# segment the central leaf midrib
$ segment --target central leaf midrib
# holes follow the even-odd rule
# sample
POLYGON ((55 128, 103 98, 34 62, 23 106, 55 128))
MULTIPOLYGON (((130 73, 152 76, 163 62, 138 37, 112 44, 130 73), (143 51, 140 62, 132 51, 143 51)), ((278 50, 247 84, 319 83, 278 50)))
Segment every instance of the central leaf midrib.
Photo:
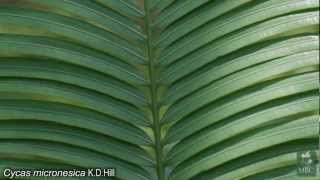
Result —
POLYGON ((150 8, 148 0, 145 0, 144 3, 145 17, 144 21, 144 25, 146 32, 147 37, 146 46, 147 50, 148 68, 149 78, 150 82, 149 89, 150 87, 151 103, 152 118, 153 120, 152 125, 152 129, 154 133, 154 142, 156 157, 156 168, 158 179, 159 180, 165 180, 165 174, 163 162, 163 158, 162 154, 163 148, 161 142, 161 126, 159 116, 158 96, 157 77, 156 66, 155 64, 154 49, 152 45, 152 38, 153 38, 152 34, 151 23, 150 8))

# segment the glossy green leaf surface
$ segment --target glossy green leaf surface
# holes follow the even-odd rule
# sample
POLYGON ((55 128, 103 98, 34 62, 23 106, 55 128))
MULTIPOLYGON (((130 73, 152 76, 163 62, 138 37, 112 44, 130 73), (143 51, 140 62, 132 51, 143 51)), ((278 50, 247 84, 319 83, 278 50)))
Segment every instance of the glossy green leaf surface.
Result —
MULTIPOLYGON (((116 168, 116 177, 99 177, 103 179, 130 180, 223 180, 300 179, 296 172, 297 153, 303 151, 318 151, 319 131, 319 0, 313 0, 83 0, 2 0, 0 4, 0 179, 5 178, 2 172, 7 167, 25 169, 70 169, 99 167, 104 168, 116 168)), ((42 177, 29 177, 29 179, 41 180, 42 177)), ((85 177, 84 179, 98 179, 95 177, 85 177)))

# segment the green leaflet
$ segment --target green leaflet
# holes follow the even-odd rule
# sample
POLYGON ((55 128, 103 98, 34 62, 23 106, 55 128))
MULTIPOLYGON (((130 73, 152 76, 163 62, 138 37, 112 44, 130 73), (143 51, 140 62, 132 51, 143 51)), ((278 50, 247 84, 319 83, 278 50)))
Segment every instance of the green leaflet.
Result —
MULTIPOLYGON (((161 27, 165 27, 179 18, 186 14, 192 10, 209 1, 210 0, 201 0, 195 1, 189 0, 181 1, 174 3, 173 4, 173 0, 164 0, 167 2, 161 2, 160 6, 164 7, 169 5, 172 4, 172 5, 165 9, 159 16, 156 20, 155 19, 154 25, 161 27)), ((161 10, 161 8, 157 8, 160 9, 157 11, 161 10)))
MULTIPOLYGON (((283 80, 278 80, 269 82, 243 92, 241 92, 227 99, 223 99, 215 104, 204 109, 187 118, 186 118, 172 126, 168 133, 167 137, 165 140, 166 143, 177 141, 186 137, 192 134, 205 127, 209 126, 233 115, 242 112, 259 105, 274 100, 290 95, 300 94, 301 93, 311 91, 317 89, 318 73, 314 74, 308 74, 301 76, 290 78, 283 80), (252 92, 248 95, 247 92, 252 92)), ((311 108, 316 110, 317 104, 311 104, 311 108)), ((235 117, 240 119, 241 115, 235 117)))
POLYGON ((84 148, 88 149, 124 160, 143 166, 148 166, 152 165, 151 160, 146 156, 145 152, 140 149, 111 139, 92 132, 77 129, 66 126, 60 126, 55 124, 45 123, 37 121, 22 121, 24 122, 10 120, 12 121, 3 121, 0 130, 0 136, 3 138, 16 140, 17 139, 24 139, 43 140, 50 141, 59 142, 76 146, 79 148, 84 148), (22 126, 17 127, 16 124, 20 124, 22 126))
POLYGON ((56 159, 57 162, 65 163, 69 164, 73 164, 79 167, 117 167, 121 173, 117 173, 120 178, 140 179, 149 179, 144 170, 137 167, 116 159, 98 154, 98 153, 66 145, 59 143, 51 143, 32 141, 31 142, 25 141, 22 142, 16 141, 9 142, 3 141, 0 144, 0 153, 4 154, 8 154, 7 159, 8 157, 23 156, 34 156, 36 155, 42 159, 56 159), (84 164, 83 162, 87 162, 84 164))
POLYGON ((204 23, 209 21, 229 11, 250 1, 251 0, 240 0, 236 1, 228 0, 221 3, 219 3, 219 2, 206 5, 203 9, 199 10, 198 10, 169 27, 163 32, 162 32, 158 42, 156 43, 158 44, 162 47, 166 47, 173 42, 184 35, 196 28, 197 28, 204 23))
POLYGON ((58 81, 79 86, 97 91, 131 103, 137 105, 146 105, 147 103, 143 93, 132 86, 97 72, 89 69, 80 67, 65 63, 59 63, 48 60, 31 59, 21 59, 23 58, 16 59, 8 58, 6 59, 1 59, 0 69, 4 69, 0 73, 0 77, 18 77, 22 78, 26 77, 31 78, 45 79, 49 80, 58 81))
POLYGON ((14 4, 14 8, 16 6, 18 7, 38 10, 46 12, 51 12, 62 15, 67 16, 89 22, 94 25, 102 28, 108 31, 118 34, 119 36, 123 36, 127 38, 134 38, 143 39, 145 38, 140 26, 135 23, 130 19, 126 18, 111 10, 111 9, 115 9, 123 12, 130 13, 123 8, 132 6, 132 10, 134 7, 122 0, 118 1, 118 3, 114 3, 114 0, 97 0, 97 2, 81 0, 67 0, 59 2, 55 0, 28 0, 21 3, 14 4))
MULTIPOLYGON (((317 101, 320 99, 313 97, 306 98, 304 99, 300 97, 300 99, 283 104, 276 101, 272 103, 276 106, 272 107, 265 106, 259 109, 259 111, 251 111, 249 115, 242 117, 237 117, 236 121, 232 118, 228 119, 224 119, 225 123, 221 123, 210 127, 200 132, 176 145, 170 152, 168 158, 168 162, 181 162, 187 158, 191 156, 191 154, 195 154, 208 147, 218 143, 228 138, 233 137, 242 132, 249 130, 254 129, 264 124, 272 122, 282 118, 284 119, 288 116, 292 114, 293 110, 295 114, 310 112, 316 112, 319 108, 317 101), (263 108, 264 110, 260 110, 263 108)), ((293 119, 292 117, 287 119, 293 119)))
POLYGON ((133 1, 117 0, 98 0, 96 1, 106 6, 116 10, 122 13, 123 14, 127 15, 128 17, 133 16, 142 16, 144 15, 144 11, 143 10, 139 8, 139 4, 137 1, 133 1))
MULTIPOLYGON (((267 173, 271 173, 265 177, 270 178, 272 173, 277 171, 279 169, 283 169, 280 171, 281 175, 287 173, 286 168, 292 170, 292 166, 296 166, 297 161, 295 152, 299 151, 314 150, 318 147, 314 143, 318 140, 314 139, 301 139, 303 140, 294 141, 264 149, 240 158, 217 168, 211 170, 205 173, 201 176, 195 178, 202 179, 220 179, 227 178, 231 179, 239 177, 244 178, 253 176, 257 175, 262 177, 262 174, 267 173)), ((273 174, 276 176, 276 173, 273 174)))
POLYGON ((5 93, 8 92, 15 95, 14 99, 25 99, 24 94, 32 94, 34 97, 29 97, 30 99, 46 101, 59 102, 76 106, 86 108, 97 111, 101 113, 105 113, 120 119, 133 123, 143 124, 148 123, 142 112, 136 108, 132 106, 115 100, 109 97, 80 88, 75 86, 71 86, 67 84, 62 84, 54 82, 44 81, 29 80, 19 79, 0 79, 0 93, 1 91, 0 99, 6 99, 5 93), (128 115, 131 121, 128 121, 128 115))
POLYGON ((165 104, 170 102, 171 103, 180 98, 208 84, 213 81, 232 73, 234 73, 244 68, 252 66, 260 63, 265 62, 281 57, 291 55, 297 53, 306 51, 319 49, 319 36, 304 36, 302 37, 294 37, 289 39, 281 40, 278 42, 269 42, 265 44, 261 44, 261 47, 257 48, 257 46, 249 48, 245 53, 247 54, 241 54, 242 50, 238 53, 231 56, 219 59, 219 63, 214 63, 204 69, 194 73, 193 76, 188 77, 182 80, 170 87, 166 93, 163 98, 163 103, 165 104))
POLYGON ((141 54, 142 54, 141 49, 116 36, 112 34, 95 27, 89 24, 73 19, 62 16, 57 15, 48 13, 43 13, 35 11, 29 11, 21 9, 8 9, 0 11, 0 21, 5 27, 1 28, 1 31, 4 33, 8 32, 13 33, 20 28, 28 27, 29 32, 23 31, 27 34, 35 35, 36 34, 44 34, 48 36, 56 37, 58 35, 65 39, 70 40, 76 43, 83 45, 87 45, 93 48, 104 52, 130 63, 142 63, 145 61, 141 54))
MULTIPOLYGON (((304 13, 291 15, 283 17, 276 18, 242 30, 231 35, 207 45, 199 50, 194 52, 190 54, 181 61, 176 62, 176 63, 169 67, 163 72, 162 81, 166 82, 165 79, 177 80, 183 76, 210 62, 220 56, 222 56, 249 45, 264 40, 269 37, 275 36, 293 29, 297 29, 319 24, 319 15, 315 12, 311 12, 309 13, 304 13)), ((178 58, 166 58, 166 62, 170 63, 175 62, 178 58)), ((163 65, 164 61, 161 62, 163 65)))
MULTIPOLYGON (((174 45, 169 48, 164 50, 160 60, 165 59, 165 61, 170 60, 170 56, 174 55, 176 60, 177 59, 214 40, 224 35, 247 26, 258 22, 262 22, 267 19, 292 12, 306 9, 314 7, 319 7, 319 1, 315 0, 308 1, 300 0, 272 0, 261 3, 256 2, 256 4, 252 3, 253 8, 249 5, 247 6, 243 5, 243 7, 222 16, 207 24, 203 27, 197 30, 193 33, 184 38, 178 40, 174 45)), ((232 9, 228 6, 234 6, 234 4, 243 4, 247 1, 229 1, 220 4, 220 6, 217 5, 212 7, 219 8, 222 6, 227 9, 232 9)), ((181 37, 180 32, 178 37, 171 37, 175 40, 181 37)), ((216 13, 220 12, 211 8, 211 11, 216 13)), ((183 27, 187 30, 189 28, 183 27)))
POLYGON ((198 171, 208 169, 226 161, 268 146, 283 143, 284 141, 288 141, 312 137, 316 137, 318 134, 319 128, 315 128, 318 124, 317 116, 305 118, 269 129, 254 134, 237 142, 234 146, 231 146, 220 151, 216 151, 215 149, 211 149, 211 151, 207 151, 200 155, 194 158, 193 163, 189 164, 187 163, 183 164, 177 168, 173 174, 172 178, 178 179, 186 179, 197 173, 198 171))
POLYGON ((143 78, 142 73, 137 71, 137 69, 127 64, 120 61, 115 58, 102 53, 85 48, 81 46, 62 41, 60 41, 48 38, 27 36, 15 35, 1 34, 0 39, 0 55, 5 56, 13 57, 26 55, 33 57, 45 57, 50 58, 64 62, 82 66, 113 76, 119 79, 124 81, 129 82, 135 81, 135 83, 139 82, 140 83, 144 82, 143 78))
POLYGON ((309 66, 315 66, 319 64, 319 60, 318 51, 308 51, 310 52, 301 53, 289 56, 272 61, 252 67, 231 75, 227 77, 213 83, 190 96, 183 100, 178 103, 165 114, 163 121, 178 121, 187 114, 199 108, 209 102, 225 96, 240 89, 248 87, 253 85, 267 80, 271 77, 275 77, 302 67, 309 66), (192 104, 192 105, 185 107, 184 104, 192 104), (303 61, 305 63, 300 63, 303 61))
MULTIPOLYGON (((244 0, 54 0, 2 0, 0 4, 0 178, 5 178, 2 172, 6 167, 35 169, 48 168, 68 169, 100 167, 116 168, 116 177, 87 177, 83 179, 146 180, 168 180, 291 179, 298 179, 296 173, 296 153, 300 151, 313 151, 318 148, 319 128, 319 0, 268 0, 264 1, 244 0)), ((29 177, 38 180, 44 177, 29 177)))
POLYGON ((78 128, 85 129, 108 136, 111 136, 121 140, 126 141, 133 144, 144 145, 152 143, 148 137, 143 131, 132 125, 123 122, 109 116, 86 109, 74 106, 59 103, 38 101, 32 100, 1 100, 0 119, 3 120, 17 119, 20 120, 29 120, 31 119, 57 123, 78 128))

